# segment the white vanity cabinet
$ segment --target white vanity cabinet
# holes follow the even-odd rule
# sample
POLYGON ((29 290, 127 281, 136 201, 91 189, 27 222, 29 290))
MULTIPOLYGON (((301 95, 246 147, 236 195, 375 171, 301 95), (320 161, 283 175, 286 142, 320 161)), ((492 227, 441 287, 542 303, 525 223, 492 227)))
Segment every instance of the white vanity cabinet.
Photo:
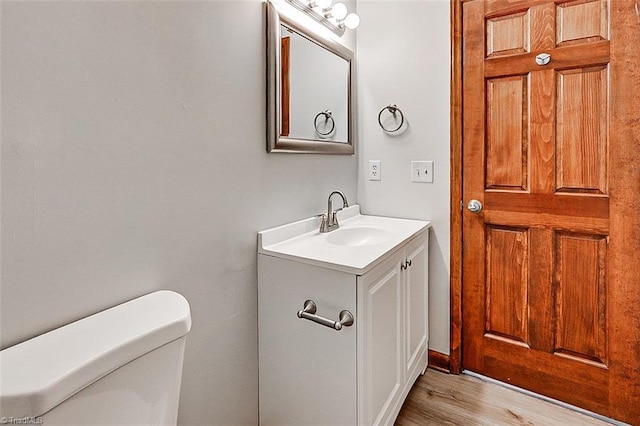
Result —
POLYGON ((266 255, 259 255, 258 264, 259 278, 258 301, 259 323, 259 377, 260 425, 285 425, 355 425, 357 421, 357 333, 356 277, 348 274, 266 255), (356 317, 354 326, 346 327, 339 331, 297 317, 297 312, 303 309, 304 302, 309 299, 314 301, 319 309, 316 314, 337 320, 339 312, 346 309, 356 317))
POLYGON ((427 233, 409 242, 398 252, 364 275, 357 277, 357 297, 358 317, 357 325, 358 383, 361 394, 358 411, 358 423, 366 425, 385 425, 393 423, 414 381, 427 368, 428 348, 427 286, 428 262, 427 233))
POLYGON ((261 250, 258 257, 259 363, 260 425, 392 425, 414 381, 426 369, 428 346, 427 302, 428 288, 428 222, 421 222, 425 225, 382 253, 365 267, 352 267, 337 263, 327 263, 305 258, 297 259, 284 249, 261 250), (316 315, 337 321, 341 311, 348 310, 355 319, 353 326, 344 326, 339 331, 306 319, 299 318, 297 312, 303 309, 306 300, 313 300, 317 307, 316 315))

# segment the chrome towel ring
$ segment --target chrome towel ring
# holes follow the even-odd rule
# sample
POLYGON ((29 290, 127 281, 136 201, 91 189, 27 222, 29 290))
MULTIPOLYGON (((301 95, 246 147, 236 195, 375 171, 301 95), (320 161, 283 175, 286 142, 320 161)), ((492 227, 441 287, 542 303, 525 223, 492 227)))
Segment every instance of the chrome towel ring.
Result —
POLYGON ((314 119, 314 126, 316 133, 322 137, 328 137, 334 132, 335 128, 335 121, 332 116, 332 112, 328 109, 321 112, 316 115, 314 119), (319 127, 322 121, 318 122, 318 119, 322 116, 324 116, 324 124, 325 130, 328 125, 329 120, 331 123, 329 130, 325 132, 320 131, 319 127))
POLYGON ((404 115, 400 109, 398 108, 396 104, 391 104, 386 106, 379 112, 378 117, 378 122, 380 126, 385 132, 390 133, 394 133, 399 131, 402 127, 404 123, 404 115), (388 110, 395 118, 398 113, 400 117, 400 124, 394 129, 389 129, 384 126, 382 122, 382 115, 385 110, 388 110))

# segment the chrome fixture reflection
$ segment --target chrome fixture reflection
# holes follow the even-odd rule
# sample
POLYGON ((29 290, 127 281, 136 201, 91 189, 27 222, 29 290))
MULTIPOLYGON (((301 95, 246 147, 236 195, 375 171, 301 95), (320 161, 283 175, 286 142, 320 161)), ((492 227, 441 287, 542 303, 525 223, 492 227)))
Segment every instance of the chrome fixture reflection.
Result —
POLYGON ((348 13, 348 9, 344 3, 336 3, 331 7, 333 0, 285 0, 290 4, 309 15, 318 22, 324 25, 336 34, 340 36, 344 34, 346 28, 351 29, 356 29, 360 23, 360 17, 355 13, 348 13))
POLYGON ((315 116, 313 124, 315 129, 316 134, 321 138, 327 138, 334 134, 336 128, 335 123, 331 110, 327 109, 319 113, 315 116), (324 117, 324 120, 317 121, 320 117, 324 117))

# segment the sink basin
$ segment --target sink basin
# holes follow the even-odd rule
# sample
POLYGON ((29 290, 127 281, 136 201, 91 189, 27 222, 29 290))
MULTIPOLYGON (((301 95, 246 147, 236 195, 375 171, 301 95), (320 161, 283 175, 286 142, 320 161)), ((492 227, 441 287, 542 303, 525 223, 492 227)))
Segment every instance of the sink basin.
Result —
POLYGON ((368 246, 382 243, 388 241, 391 236, 390 232, 381 228, 360 226, 360 227, 343 228, 330 232, 327 236, 327 243, 340 246, 351 247, 355 247, 368 246))
POLYGON ((359 205, 353 205, 338 211, 337 218, 341 227, 328 233, 319 233, 321 219, 316 216, 272 228, 258 233, 258 254, 277 257, 357 275, 363 275, 383 259, 385 255, 412 237, 422 232, 427 232, 431 222, 417 220, 392 218, 376 216, 361 215, 359 205))

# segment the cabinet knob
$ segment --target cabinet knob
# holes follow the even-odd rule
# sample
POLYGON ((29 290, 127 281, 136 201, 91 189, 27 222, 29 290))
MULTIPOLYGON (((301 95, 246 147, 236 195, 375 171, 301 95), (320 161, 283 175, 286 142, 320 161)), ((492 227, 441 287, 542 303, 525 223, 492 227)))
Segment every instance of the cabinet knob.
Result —
POLYGON ((407 259, 406 261, 401 263, 401 268, 402 270, 406 270, 407 268, 411 266, 412 262, 411 259, 407 259))

